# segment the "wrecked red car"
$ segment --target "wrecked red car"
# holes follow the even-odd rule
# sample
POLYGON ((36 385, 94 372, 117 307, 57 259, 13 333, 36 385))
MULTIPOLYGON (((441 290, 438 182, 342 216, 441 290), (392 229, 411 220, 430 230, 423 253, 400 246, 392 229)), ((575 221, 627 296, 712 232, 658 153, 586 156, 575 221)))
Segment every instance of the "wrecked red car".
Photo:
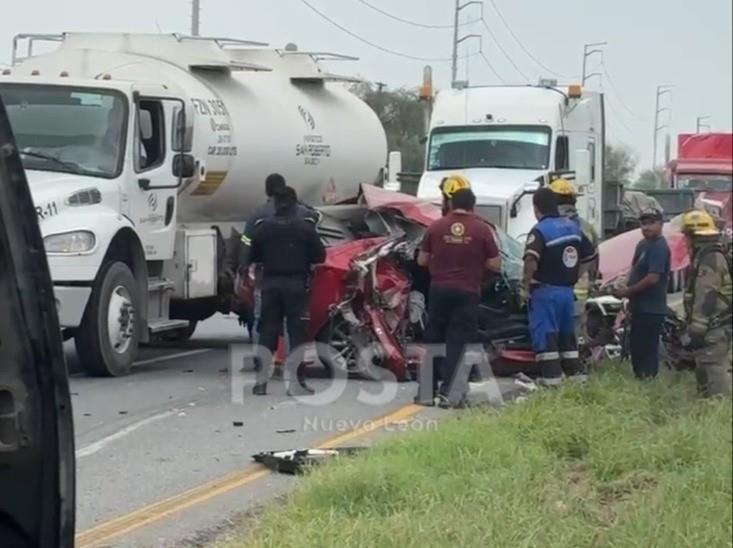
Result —
MULTIPOLYGON (((427 320, 426 311, 430 275, 416 264, 417 248, 427 227, 441 216, 440 208, 407 195, 364 184, 357 203, 319 208, 324 217, 317 230, 328 247, 326 261, 315 268, 311 284, 311 301, 308 333, 311 339, 316 342, 320 361, 330 372, 336 369, 368 378, 383 378, 385 370, 401 381, 414 378, 418 360, 416 356, 407 356, 408 343, 420 340, 427 320)), ((484 301, 493 304, 483 310, 483 327, 494 328, 501 326, 502 336, 529 341, 525 317, 511 323, 511 330, 506 329, 507 321, 518 311, 517 290, 521 273, 522 245, 497 229, 497 240, 503 256, 504 273, 487 284, 484 301)), ((251 307, 252 303, 251 288, 245 287, 239 290, 240 297, 251 307)), ((483 338, 492 336, 484 329, 483 338)))

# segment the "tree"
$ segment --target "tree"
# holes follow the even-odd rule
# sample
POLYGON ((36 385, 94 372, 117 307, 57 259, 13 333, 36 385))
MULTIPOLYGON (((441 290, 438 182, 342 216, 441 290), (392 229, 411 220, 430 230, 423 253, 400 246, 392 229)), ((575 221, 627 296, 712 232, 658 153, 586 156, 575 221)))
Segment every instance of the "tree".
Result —
POLYGON ((418 91, 402 88, 390 91, 381 89, 370 83, 361 83, 351 87, 351 91, 361 98, 375 111, 383 125, 387 136, 389 151, 402 151, 403 163, 402 167, 404 172, 418 172, 423 170, 425 149, 422 141, 425 135, 425 112, 423 104, 419 100, 418 91))
POLYGON ((664 179, 664 170, 659 168, 654 170, 644 170, 634 184, 634 188, 644 190, 651 190, 660 188, 661 184, 664 179))
POLYGON ((624 145, 612 145, 608 144, 606 148, 605 156, 606 170, 605 178, 609 181, 621 183, 625 186, 631 185, 633 175, 637 166, 637 158, 635 153, 628 147, 624 145))

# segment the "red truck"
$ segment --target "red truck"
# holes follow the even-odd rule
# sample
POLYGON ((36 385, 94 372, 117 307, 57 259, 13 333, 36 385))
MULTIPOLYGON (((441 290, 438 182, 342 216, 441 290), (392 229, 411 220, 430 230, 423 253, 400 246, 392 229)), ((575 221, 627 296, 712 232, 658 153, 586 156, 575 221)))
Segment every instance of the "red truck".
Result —
POLYGON ((678 139, 678 158, 667 165, 667 179, 669 188, 694 191, 696 195, 696 205, 703 207, 719 217, 726 220, 726 226, 730 230, 733 223, 732 205, 733 177, 733 133, 701 133, 697 134, 679 134, 678 139))

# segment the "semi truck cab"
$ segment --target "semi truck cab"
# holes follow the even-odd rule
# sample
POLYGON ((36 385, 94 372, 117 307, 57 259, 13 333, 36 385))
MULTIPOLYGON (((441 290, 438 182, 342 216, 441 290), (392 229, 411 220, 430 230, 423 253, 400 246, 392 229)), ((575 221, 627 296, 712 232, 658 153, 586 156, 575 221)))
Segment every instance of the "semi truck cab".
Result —
POLYGON ((562 176, 573 179, 579 192, 578 211, 601 232, 602 218, 602 181, 604 140, 603 99, 601 94, 582 90, 579 86, 562 87, 542 85, 538 86, 495 86, 445 90, 438 93, 433 101, 427 145, 425 169, 418 188, 418 196, 437 202, 441 199, 439 185, 443 177, 458 172, 469 179, 476 194, 478 212, 516 238, 523 240, 536 222, 530 197, 539 187, 549 183, 552 178, 562 176))

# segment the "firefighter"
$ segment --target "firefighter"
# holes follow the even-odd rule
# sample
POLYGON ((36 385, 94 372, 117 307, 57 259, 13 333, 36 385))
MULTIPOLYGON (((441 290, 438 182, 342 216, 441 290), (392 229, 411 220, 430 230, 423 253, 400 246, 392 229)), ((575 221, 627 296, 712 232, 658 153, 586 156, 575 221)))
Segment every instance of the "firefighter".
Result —
MULTIPOLYGON (((313 223, 298 215, 297 195, 294 189, 287 187, 275 199, 275 216, 265 220, 256 227, 251 247, 249 262, 262 265, 262 293, 260 325, 260 344, 274 354, 282 324, 286 323, 293 356, 288 356, 286 364, 296 364, 298 385, 294 385, 289 377, 288 395, 312 394, 313 390, 305 384, 303 346, 306 341, 306 327, 303 318, 309 302, 308 286, 312 266, 325 260, 326 251, 313 223)), ((254 395, 266 395, 267 383, 260 377, 253 391, 254 395)))
POLYGON ((524 260, 524 292, 528 297, 528 303, 531 339, 541 370, 541 383, 547 386, 555 386, 561 384, 563 373, 572 377, 582 375, 576 335, 573 287, 577 283, 581 266, 596 259, 597 252, 576 223, 559 215, 556 196, 549 188, 541 188, 534 194, 533 201, 537 223, 528 236, 524 260))
POLYGON ((453 209, 451 203, 453 196, 460 190, 471 189, 470 182, 464 177, 460 175, 452 175, 442 179, 440 186, 442 197, 442 213, 444 217, 453 209))
POLYGON ((730 360, 733 289, 731 270, 722 241, 721 233, 710 215, 704 211, 692 210, 683 216, 683 228, 691 258, 691 262, 684 301, 685 307, 685 331, 681 342, 694 356, 698 389, 704 397, 731 396, 731 364, 730 360))
POLYGON ((463 188, 450 195, 451 211, 442 218, 434 222, 425 233, 418 257, 418 265, 429 268, 431 279, 428 324, 425 339, 428 344, 441 344, 446 346, 446 357, 441 362, 438 370, 434 369, 434 394, 441 400, 440 407, 460 407, 464 405, 468 387, 460 381, 456 371, 465 345, 475 343, 482 281, 485 271, 501 272, 500 252, 492 230, 487 223, 473 212, 477 198, 469 188, 463 188), (439 379, 443 383, 438 386, 439 379))

